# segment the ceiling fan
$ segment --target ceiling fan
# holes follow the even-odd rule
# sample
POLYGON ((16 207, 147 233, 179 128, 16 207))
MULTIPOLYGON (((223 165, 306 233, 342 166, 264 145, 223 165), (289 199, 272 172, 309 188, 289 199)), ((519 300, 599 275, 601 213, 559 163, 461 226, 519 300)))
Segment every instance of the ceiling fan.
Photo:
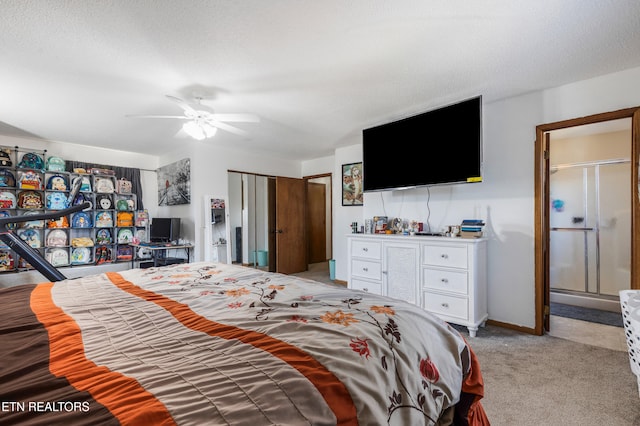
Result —
POLYGON ((182 99, 169 95, 165 95, 167 98, 176 103, 183 109, 183 115, 127 115, 127 117, 140 118, 151 118, 174 119, 186 120, 181 129, 194 139, 201 140, 208 138, 213 137, 219 129, 241 136, 247 136, 248 132, 231 125, 225 123, 229 122, 243 122, 256 123, 260 121, 259 117, 253 114, 235 113, 215 113, 199 108, 204 107, 201 103, 201 98, 196 98, 197 102, 197 106, 192 106, 182 99))

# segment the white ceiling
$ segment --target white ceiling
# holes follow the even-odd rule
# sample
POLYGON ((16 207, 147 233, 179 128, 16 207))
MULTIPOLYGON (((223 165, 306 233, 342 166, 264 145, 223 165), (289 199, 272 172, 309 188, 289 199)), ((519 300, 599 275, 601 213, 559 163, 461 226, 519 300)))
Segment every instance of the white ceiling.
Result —
POLYGON ((243 147, 257 151, 267 150, 289 158, 308 159, 331 155, 337 147, 353 144, 363 129, 477 95, 490 101, 640 66, 640 1, 634 0, 396 0, 47 0, 0 0, 0 133, 153 154, 169 151, 178 144, 195 143, 243 147), (236 124, 250 134, 249 139, 221 131, 212 139, 198 142, 175 136, 182 124, 181 120, 128 118, 127 114, 177 115, 182 111, 164 95, 171 95, 192 101, 200 95, 216 113, 255 113, 262 122, 236 124))

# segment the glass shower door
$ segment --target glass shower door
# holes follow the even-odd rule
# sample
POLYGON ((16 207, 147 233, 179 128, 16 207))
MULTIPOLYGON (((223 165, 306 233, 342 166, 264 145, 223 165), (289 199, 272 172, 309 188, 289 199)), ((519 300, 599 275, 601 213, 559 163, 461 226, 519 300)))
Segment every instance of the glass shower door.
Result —
POLYGON ((596 297, 603 296, 617 296, 619 290, 629 288, 630 282, 630 183, 628 177, 630 173, 630 163, 622 161, 602 161, 598 162, 568 164, 558 167, 552 167, 550 178, 550 190, 552 202, 550 213, 550 286, 552 291, 563 291, 596 297))

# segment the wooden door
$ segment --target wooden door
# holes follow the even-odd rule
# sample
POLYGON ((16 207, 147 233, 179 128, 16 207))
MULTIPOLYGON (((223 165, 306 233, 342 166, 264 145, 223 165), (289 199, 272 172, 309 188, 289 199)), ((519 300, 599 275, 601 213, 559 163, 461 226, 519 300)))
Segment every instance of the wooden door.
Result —
POLYGON ((326 248, 326 184, 307 182, 307 227, 309 239, 309 263, 317 263, 327 261, 326 248))
POLYGON ((270 177, 267 182, 268 190, 268 228, 269 232, 268 241, 268 268, 269 272, 277 272, 276 257, 276 228, 276 179, 270 177))
POLYGON ((302 179, 276 177, 276 184, 276 271, 285 274, 297 273, 307 270, 307 239, 305 222, 306 216, 306 181, 302 179))

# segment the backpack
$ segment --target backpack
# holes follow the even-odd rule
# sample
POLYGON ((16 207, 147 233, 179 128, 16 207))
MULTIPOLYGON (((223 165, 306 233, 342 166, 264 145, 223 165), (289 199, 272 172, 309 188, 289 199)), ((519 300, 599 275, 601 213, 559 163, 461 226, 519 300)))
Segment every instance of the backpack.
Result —
POLYGON ((96 244, 101 245, 111 244, 113 241, 110 230, 106 229, 101 229, 96 232, 96 244))
POLYGON ((72 217, 72 227, 75 228, 91 228, 92 226, 92 222, 91 218, 88 213, 82 211, 75 213, 72 217))
POLYGON ((69 255, 67 249, 57 248, 53 249, 47 250, 45 257, 48 262, 55 267, 60 266, 69 265, 69 255))
POLYGON ((95 253, 96 264, 100 265, 98 264, 108 263, 112 261, 112 253, 110 248, 108 247, 102 246, 104 247, 100 247, 96 248, 95 253))
POLYGON ((49 171, 65 171, 65 162, 62 158, 54 156, 52 156, 47 159, 47 165, 46 169, 49 171))
POLYGON ((5 209, 12 209, 16 207, 16 199, 15 195, 11 192, 6 191, 2 191, 1 193, 0 191, 0 208, 5 209))
POLYGON ((71 255, 71 263, 78 264, 85 264, 91 262, 91 249, 86 247, 77 247, 73 249, 71 255))
POLYGON ((6 271, 13 270, 14 268, 14 260, 10 252, 6 251, 0 251, 0 271, 6 271))
POLYGON ((90 180, 88 176, 78 176, 73 178, 72 182, 72 186, 76 186, 75 185, 78 180, 81 180, 81 184, 80 191, 83 192, 91 192, 92 188, 90 180))
POLYGON ((121 194, 130 194, 132 191, 132 183, 124 178, 121 178, 121 179, 117 181, 117 192, 121 194))
POLYGON ((113 203, 110 196, 105 194, 101 194, 96 197, 96 208, 99 209, 108 210, 113 208, 113 203))
POLYGON ((117 240, 118 244, 127 244, 131 242, 133 238, 133 234, 131 230, 129 229, 119 229, 118 232, 117 236, 117 240))
POLYGON ((101 228, 113 227, 114 226, 113 222, 113 218, 110 212, 105 211, 101 211, 96 213, 96 222, 95 226, 101 228))
POLYGON ((53 219, 48 221, 47 227, 50 228, 69 228, 69 222, 67 216, 63 216, 59 218, 54 220, 53 219))
MULTIPOLYGON (((30 221, 26 221, 19 224, 20 229, 21 228, 28 228, 43 229, 44 227, 44 220, 34 220, 30 221)), ((34 211, 28 211, 23 213, 22 217, 26 216, 42 214, 40 213, 42 212, 33 210, 34 211)))
POLYGON ((42 180, 40 174, 36 172, 32 171, 27 171, 25 172, 19 172, 19 187, 23 189, 27 189, 40 190, 42 189, 42 180))
POLYGON ((40 234, 37 230, 28 228, 30 229, 19 229, 17 232, 18 236, 30 246, 33 248, 41 248, 41 243, 40 234))
POLYGON ((116 209, 119 211, 128 211, 129 209, 129 205, 126 199, 118 199, 116 203, 116 209))
POLYGON ((23 168, 39 170, 44 171, 44 162, 41 156, 35 153, 31 152, 29 153, 25 153, 22 158, 18 165, 18 168, 23 168))
MULTIPOLYGON (((0 211, 0 218, 4 218, 11 217, 11 214, 7 211, 0 211)), ((15 229, 17 226, 17 224, 15 223, 7 223, 6 226, 7 229, 15 229)), ((0 247, 7 247, 5 243, 1 241, 0 242, 0 247)))
POLYGON ((66 177, 56 174, 57 175, 50 176, 47 181, 46 188, 49 190, 66 191, 69 189, 66 177))
POLYGON ((66 232, 60 229, 54 229, 48 233, 46 240, 46 245, 49 247, 62 247, 67 246, 68 240, 66 232))
POLYGON ((148 211, 146 210, 142 210, 144 211, 137 211, 135 214, 135 226, 139 227, 143 227, 147 226, 149 218, 148 211))
POLYGON ((46 198, 46 208, 52 210, 62 210, 68 207, 67 197, 65 193, 59 192, 50 192, 52 193, 47 193, 46 198))
POLYGON ((9 167, 13 165, 11 158, 8 152, 1 150, 0 151, 0 166, 9 167))
POLYGON ((113 180, 110 178, 94 177, 95 192, 100 193, 114 193, 115 191, 113 180))
POLYGON ((117 214, 117 227, 129 227, 133 226, 133 213, 131 212, 127 212, 119 211, 117 214))
POLYGON ((131 246, 119 246, 117 250, 117 254, 116 256, 117 260, 132 260, 133 253, 132 248, 131 246))
POLYGON ((0 170, 0 187, 15 187, 16 185, 16 181, 14 175, 9 170, 3 169, 4 170, 0 170))
POLYGON ((21 191, 18 196, 18 207, 25 209, 39 209, 43 208, 43 198, 41 193, 36 191, 21 191))
POLYGON ((81 192, 79 192, 75 197, 73 200, 72 205, 74 206, 82 204, 85 202, 89 201, 90 202, 89 196, 81 192))

